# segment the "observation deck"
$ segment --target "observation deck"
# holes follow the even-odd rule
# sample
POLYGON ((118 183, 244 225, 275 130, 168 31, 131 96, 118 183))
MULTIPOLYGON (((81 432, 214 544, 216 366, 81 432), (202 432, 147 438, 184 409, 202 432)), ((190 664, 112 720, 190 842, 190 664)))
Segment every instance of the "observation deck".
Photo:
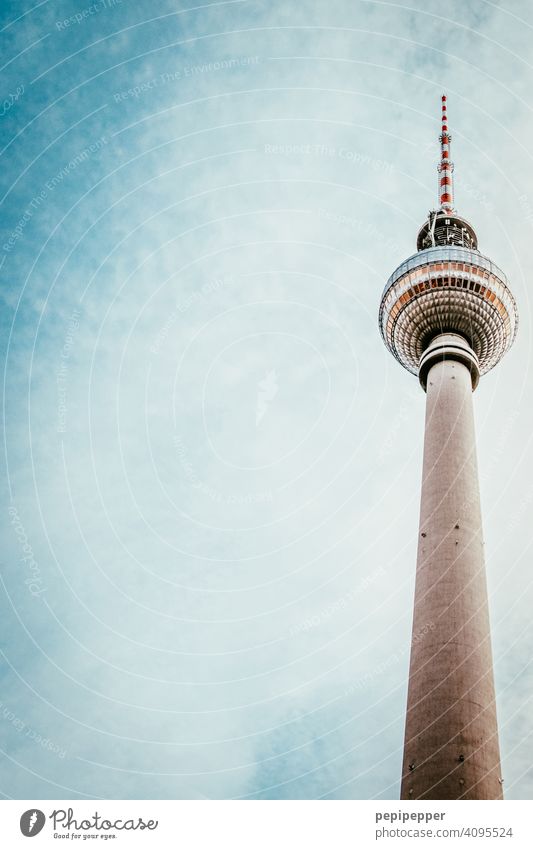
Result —
POLYGON ((456 245, 437 245, 419 251, 400 264, 387 281, 382 297, 379 313, 380 332, 387 348, 408 371, 417 374, 421 357, 434 337, 444 333, 454 333, 464 337, 472 348, 479 362, 479 374, 484 374, 496 365, 513 343, 517 331, 518 319, 517 307, 504 273, 489 259, 476 250, 456 245))

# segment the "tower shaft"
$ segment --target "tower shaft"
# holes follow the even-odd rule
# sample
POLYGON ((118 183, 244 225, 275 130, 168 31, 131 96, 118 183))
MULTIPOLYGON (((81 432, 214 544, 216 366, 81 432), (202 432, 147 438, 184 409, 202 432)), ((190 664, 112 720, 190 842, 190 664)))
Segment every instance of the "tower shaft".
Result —
POLYGON ((478 378, 476 358, 465 339, 448 333, 435 338, 421 361, 420 377, 427 391, 423 473, 413 629, 401 793, 401 799, 502 799, 501 777, 491 650, 472 398, 472 389, 478 378))

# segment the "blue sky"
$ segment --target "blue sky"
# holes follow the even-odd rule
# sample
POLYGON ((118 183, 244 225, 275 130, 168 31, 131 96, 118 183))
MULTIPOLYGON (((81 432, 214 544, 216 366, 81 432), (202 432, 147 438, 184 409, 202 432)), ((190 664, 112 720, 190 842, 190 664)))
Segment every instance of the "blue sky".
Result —
POLYGON ((49 2, 2 2, 4 75, 1 264, 4 443, 0 706, 0 793, 11 798, 394 798, 398 796, 408 665, 422 453, 424 394, 385 350, 376 325, 380 294, 390 272, 415 249, 416 232, 436 198, 440 95, 447 91, 456 167, 456 206, 476 227, 481 249, 506 271, 518 301, 521 325, 512 353, 481 382, 475 401, 504 783, 507 798, 532 798, 531 705, 532 403, 529 278, 533 255, 530 48, 533 18, 528 2, 311 2, 227 2, 190 6, 165 2, 49 2))

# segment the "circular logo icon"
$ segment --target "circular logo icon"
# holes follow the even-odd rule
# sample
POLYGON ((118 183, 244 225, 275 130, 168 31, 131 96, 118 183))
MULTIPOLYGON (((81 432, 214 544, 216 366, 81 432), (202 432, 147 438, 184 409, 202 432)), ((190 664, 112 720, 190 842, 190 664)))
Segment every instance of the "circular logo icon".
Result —
POLYGON ((37 809, 30 809, 23 813, 20 819, 20 829, 23 835, 27 837, 32 837, 36 835, 41 831, 45 824, 46 818, 44 813, 37 809))

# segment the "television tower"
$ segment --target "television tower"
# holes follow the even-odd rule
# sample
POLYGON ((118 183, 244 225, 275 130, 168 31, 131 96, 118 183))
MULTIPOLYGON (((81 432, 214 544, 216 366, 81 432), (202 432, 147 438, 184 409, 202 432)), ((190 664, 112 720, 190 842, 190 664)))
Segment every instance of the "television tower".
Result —
POLYGON ((417 252, 396 269, 385 286, 379 312, 379 327, 386 347, 407 370, 417 375, 426 395, 426 417, 414 612, 401 790, 401 799, 503 799, 491 649, 472 397, 480 378, 500 361, 515 339, 518 321, 517 307, 502 270, 478 251, 476 234, 472 226, 455 211, 453 204, 453 172, 445 95, 443 97, 438 209, 430 212, 417 237, 417 252))

